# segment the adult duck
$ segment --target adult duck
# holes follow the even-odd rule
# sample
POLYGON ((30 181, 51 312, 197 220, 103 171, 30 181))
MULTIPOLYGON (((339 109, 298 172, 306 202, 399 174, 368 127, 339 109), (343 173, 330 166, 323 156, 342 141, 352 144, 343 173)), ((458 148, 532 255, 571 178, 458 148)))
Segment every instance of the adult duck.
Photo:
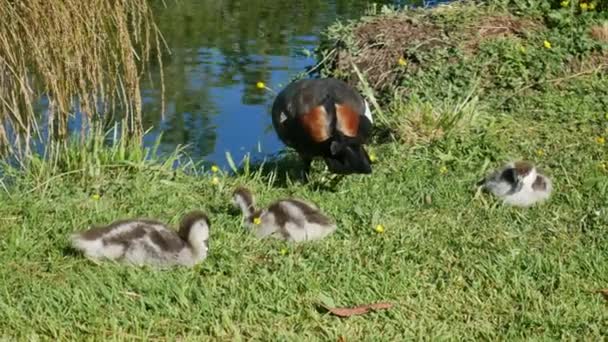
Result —
POLYGON ((322 157, 331 173, 340 174, 351 174, 355 173, 368 174, 372 173, 370 158, 363 146, 367 141, 371 131, 373 120, 369 105, 357 91, 341 80, 329 78, 299 80, 290 84, 278 94, 273 104, 272 111, 273 126, 279 137, 286 145, 295 149, 300 156, 304 165, 303 175, 306 180, 309 176, 311 161, 316 157, 322 157))

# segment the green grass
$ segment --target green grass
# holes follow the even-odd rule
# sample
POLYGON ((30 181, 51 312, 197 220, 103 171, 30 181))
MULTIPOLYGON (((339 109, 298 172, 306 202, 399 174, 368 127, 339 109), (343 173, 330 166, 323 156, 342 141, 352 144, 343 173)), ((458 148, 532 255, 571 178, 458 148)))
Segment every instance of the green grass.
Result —
MULTIPOLYGON (((445 134, 429 143, 406 144, 399 129, 391 132, 396 139, 370 146, 378 158, 372 176, 349 176, 333 188, 324 187, 326 175, 318 163, 312 184, 305 186, 284 181, 282 172, 274 174, 272 165, 231 176, 222 173, 219 184, 212 184, 212 176, 187 168, 171 171, 171 162, 141 161, 142 152, 130 153, 121 145, 103 149, 92 143, 84 153, 73 147, 51 166, 35 159, 25 172, 6 171, 0 204, 0 336, 27 339, 34 336, 65 339, 102 338, 127 339, 298 340, 402 340, 416 337, 430 339, 605 339, 608 331, 606 301, 593 291, 608 286, 608 173, 600 165, 607 160, 607 144, 600 145, 595 138, 608 135, 608 109, 602 100, 608 97, 608 78, 599 72, 547 82, 526 81, 525 76, 538 73, 539 64, 508 64, 499 55, 492 70, 531 87, 524 93, 500 82, 470 80, 484 55, 461 61, 469 70, 456 75, 451 64, 407 78, 412 94, 408 101, 386 103, 388 121, 398 125, 419 107, 453 115, 467 125, 447 125, 445 134), (149 216, 176 224, 183 213, 196 208, 209 212, 212 222, 210 256, 196 268, 160 272, 107 263, 97 266, 69 250, 67 238, 71 232, 124 217, 149 216), (259 241, 247 234, 229 203, 230 192, 238 183, 252 187, 261 203, 292 195, 314 201, 338 221, 338 231, 328 239, 315 243, 292 245, 273 240, 259 241), (555 193, 548 203, 527 210, 505 207, 487 195, 475 196, 475 182, 492 168, 514 158, 533 159, 554 181, 555 193), (327 296, 341 307, 384 301, 395 303, 393 309, 342 319, 318 309, 318 303, 327 296), (384 235, 373 231, 377 223, 386 226, 384 235), (462 92, 445 93, 464 84, 462 92), (473 92, 477 101, 464 101, 473 92), (463 81, 484 85, 474 88, 463 81)), ((487 52, 513 45, 508 41, 487 41, 487 52)), ((553 52, 564 58, 573 50, 558 52, 538 49, 536 59, 553 52)), ((529 44, 542 42, 545 37, 533 36, 529 44)), ((555 39, 567 39, 558 31, 551 31, 555 39)), ((568 69, 555 70, 567 78, 568 69)))

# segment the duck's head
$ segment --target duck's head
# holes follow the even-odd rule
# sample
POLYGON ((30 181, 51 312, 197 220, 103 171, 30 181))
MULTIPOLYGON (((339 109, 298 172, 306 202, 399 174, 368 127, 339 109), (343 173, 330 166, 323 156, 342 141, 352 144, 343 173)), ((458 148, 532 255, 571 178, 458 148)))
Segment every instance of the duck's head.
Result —
POLYGON ((209 248, 210 222, 206 214, 200 211, 191 211, 182 218, 180 225, 179 233, 180 237, 189 243, 191 247, 198 249, 202 249, 206 252, 209 248))
POLYGON ((324 158, 327 166, 332 173, 341 174, 351 174, 353 173, 368 174, 372 173, 371 165, 371 161, 368 154, 360 141, 354 140, 350 141, 333 141, 330 146, 331 155, 324 158))

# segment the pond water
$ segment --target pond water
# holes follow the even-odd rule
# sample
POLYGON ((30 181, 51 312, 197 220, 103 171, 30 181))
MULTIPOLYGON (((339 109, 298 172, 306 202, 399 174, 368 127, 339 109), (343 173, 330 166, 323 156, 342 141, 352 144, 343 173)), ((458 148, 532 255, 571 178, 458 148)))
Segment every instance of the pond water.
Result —
POLYGON ((316 62, 311 52, 317 45, 320 32, 337 19, 353 19, 359 17, 374 3, 378 6, 385 4, 401 6, 407 1, 383 1, 345 0, 318 1, 254 0, 180 0, 166 2, 166 7, 157 4, 154 10, 159 27, 171 51, 171 55, 165 59, 163 68, 165 79, 165 112, 162 118, 159 84, 159 70, 153 70, 152 81, 143 85, 145 126, 153 128, 145 138, 145 145, 152 145, 162 131, 161 153, 170 153, 179 145, 187 145, 187 154, 195 160, 205 160, 224 167, 227 163, 225 153, 229 151, 237 163, 249 152, 254 160, 273 154, 285 148, 272 129, 270 111, 274 94, 256 88, 256 82, 261 81, 278 92, 291 78, 316 62))

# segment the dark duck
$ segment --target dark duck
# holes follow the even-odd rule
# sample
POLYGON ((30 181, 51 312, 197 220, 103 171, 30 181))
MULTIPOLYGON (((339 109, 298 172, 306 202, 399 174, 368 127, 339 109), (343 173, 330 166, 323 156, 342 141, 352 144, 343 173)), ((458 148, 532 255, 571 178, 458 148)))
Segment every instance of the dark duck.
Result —
POLYGON ((368 174, 372 173, 370 158, 363 146, 369 137, 372 127, 373 120, 368 104, 358 92, 343 81, 331 78, 298 80, 290 84, 278 94, 273 104, 272 111, 273 126, 279 137, 286 145, 295 149, 304 163, 303 178, 308 179, 312 160, 316 157, 322 157, 331 173, 344 175, 356 173, 363 174, 368 174))

